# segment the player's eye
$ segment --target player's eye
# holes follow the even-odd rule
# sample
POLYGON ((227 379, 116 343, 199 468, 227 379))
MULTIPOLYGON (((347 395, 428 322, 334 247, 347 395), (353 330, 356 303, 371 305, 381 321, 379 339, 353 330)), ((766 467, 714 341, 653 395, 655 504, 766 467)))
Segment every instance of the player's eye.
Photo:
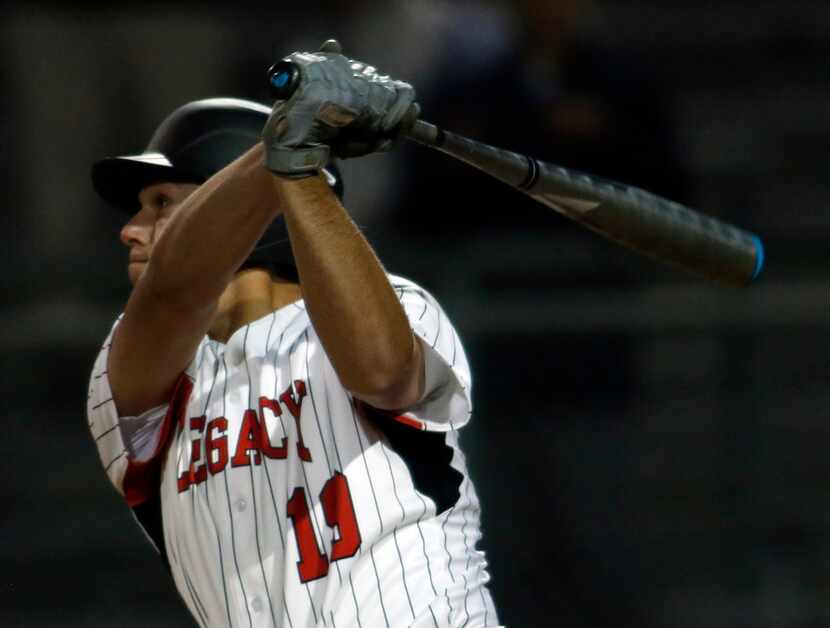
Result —
POLYGON ((174 203, 173 199, 169 196, 165 194, 161 193, 156 196, 154 204, 158 210, 162 210, 168 207, 174 203))

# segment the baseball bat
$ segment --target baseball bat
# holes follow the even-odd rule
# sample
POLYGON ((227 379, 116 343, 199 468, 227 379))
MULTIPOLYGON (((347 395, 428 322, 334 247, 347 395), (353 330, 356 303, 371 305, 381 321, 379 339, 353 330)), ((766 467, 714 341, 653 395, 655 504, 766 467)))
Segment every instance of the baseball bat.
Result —
MULTIPOLYGON (((435 149, 472 166, 524 193, 568 218, 609 239, 639 253, 722 283, 739 286, 748 285, 761 274, 765 257, 763 243, 758 236, 672 201, 638 188, 559 166, 489 145, 442 129, 418 118, 420 110, 417 104, 412 106, 402 129, 403 135, 413 141, 435 149)), ((300 80, 299 70, 293 63, 282 61, 269 68, 268 77, 273 97, 282 100, 290 98, 300 80)))

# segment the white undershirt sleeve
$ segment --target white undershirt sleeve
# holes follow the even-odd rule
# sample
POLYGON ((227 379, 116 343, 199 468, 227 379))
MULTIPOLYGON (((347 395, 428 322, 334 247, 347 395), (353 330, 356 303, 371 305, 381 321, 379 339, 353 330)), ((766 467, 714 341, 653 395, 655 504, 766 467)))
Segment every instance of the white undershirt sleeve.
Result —
POLYGON ((163 421, 168 408, 168 404, 163 404, 134 417, 121 417, 119 424, 122 436, 130 458, 138 462, 143 462, 148 460, 157 452, 161 435, 163 421))

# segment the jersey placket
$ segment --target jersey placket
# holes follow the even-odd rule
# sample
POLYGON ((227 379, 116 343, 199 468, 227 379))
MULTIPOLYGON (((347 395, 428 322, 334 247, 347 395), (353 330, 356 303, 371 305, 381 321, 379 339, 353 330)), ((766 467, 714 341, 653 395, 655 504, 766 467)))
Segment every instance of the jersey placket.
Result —
MULTIPOLYGON (((224 471, 224 503, 220 502, 226 509, 227 522, 226 537, 233 556, 233 567, 236 577, 240 608, 239 617, 251 628, 266 628, 272 625, 267 588, 262 576, 257 543, 250 540, 257 538, 253 511, 255 499, 253 487, 250 480, 250 470, 240 466, 234 466, 234 447, 230 445, 228 454, 229 462, 224 471)), ((247 403, 250 393, 245 371, 236 369, 228 378, 228 360, 238 363, 238 353, 242 353, 241 360, 245 360, 244 347, 237 349, 238 334, 248 335, 247 326, 232 337, 222 357, 223 367, 225 374, 222 415, 229 420, 229 443, 239 443, 241 438, 242 418, 249 408, 247 403)), ((246 455, 248 466, 263 463, 260 451, 249 451, 246 455)))

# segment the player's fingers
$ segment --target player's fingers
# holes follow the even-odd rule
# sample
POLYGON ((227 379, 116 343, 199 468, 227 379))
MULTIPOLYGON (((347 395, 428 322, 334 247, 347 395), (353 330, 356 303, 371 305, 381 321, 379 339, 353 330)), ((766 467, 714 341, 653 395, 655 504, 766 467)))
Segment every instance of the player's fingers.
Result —
POLYGON ((404 118, 409 110, 410 106, 414 103, 416 96, 414 88, 406 82, 395 81, 394 84, 395 97, 381 121, 381 127, 384 132, 389 132, 396 128, 404 118))

